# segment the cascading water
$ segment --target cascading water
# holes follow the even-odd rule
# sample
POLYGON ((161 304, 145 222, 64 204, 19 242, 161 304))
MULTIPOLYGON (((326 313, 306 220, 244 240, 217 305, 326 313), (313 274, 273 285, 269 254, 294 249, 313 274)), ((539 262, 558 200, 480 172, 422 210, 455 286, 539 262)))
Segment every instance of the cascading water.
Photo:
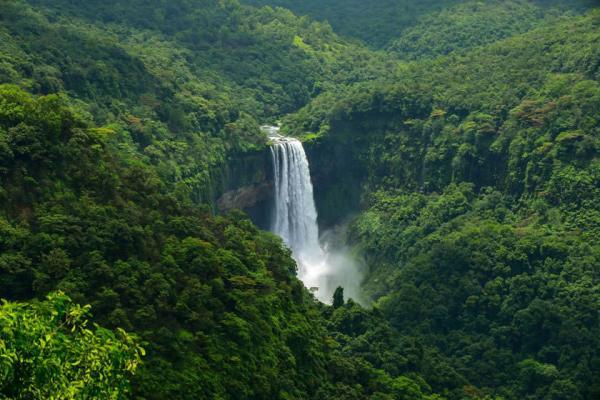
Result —
POLYGON ((319 287, 319 277, 323 271, 324 254, 319 245, 319 235, 317 221, 317 214, 315 205, 308 161, 301 142, 297 139, 284 137, 278 134, 278 127, 268 127, 267 131, 272 141, 271 150, 274 170, 275 196, 272 231, 282 237, 285 243, 290 247, 299 267, 299 277, 309 289, 319 287))
POLYGON ((273 143, 271 150, 273 159, 275 187, 275 206, 273 231, 282 237, 287 244, 298 257, 307 258, 319 252, 317 219, 317 215, 313 197, 313 191, 307 159, 301 142, 295 139, 287 138, 276 138, 273 143))
POLYGON ((341 252, 329 254, 320 247, 319 240, 319 232, 317 222, 317 213, 315 205, 309 165, 302 143, 297 139, 281 136, 277 127, 266 126, 262 128, 268 135, 272 142, 271 149, 275 182, 274 209, 272 231, 280 236, 291 250, 292 254, 298 265, 298 274, 305 286, 314 291, 316 297, 323 302, 330 302, 333 292, 337 286, 341 285, 357 298, 359 290, 360 273, 356 272, 358 266, 341 252))

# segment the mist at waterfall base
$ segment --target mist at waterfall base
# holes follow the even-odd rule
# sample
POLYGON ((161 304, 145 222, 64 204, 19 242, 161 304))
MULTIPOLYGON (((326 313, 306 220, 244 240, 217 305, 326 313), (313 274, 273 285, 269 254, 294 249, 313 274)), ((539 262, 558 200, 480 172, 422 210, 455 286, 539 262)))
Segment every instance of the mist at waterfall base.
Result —
POLYGON ((297 139, 280 136, 277 127, 264 127, 272 142, 271 149, 274 173, 275 189, 272 231, 280 236, 292 251, 292 254, 298 265, 298 276, 313 293, 317 299, 325 303, 331 303, 334 291, 339 286, 343 287, 347 297, 360 301, 360 283, 362 279, 360 264, 354 259, 343 245, 339 245, 338 235, 334 231, 329 231, 320 239, 309 164, 301 142, 297 139))
POLYGON ((345 245, 346 230, 347 226, 344 224, 323 232, 320 236, 320 242, 325 254, 325 267, 318 279, 320 287, 323 291, 323 300, 319 295, 317 298, 326 303, 331 304, 334 290, 339 286, 343 287, 345 298, 350 298, 366 306, 366 304, 363 299, 361 289, 361 285, 364 275, 363 271, 365 266, 364 262, 357 256, 353 255, 349 247, 345 245))

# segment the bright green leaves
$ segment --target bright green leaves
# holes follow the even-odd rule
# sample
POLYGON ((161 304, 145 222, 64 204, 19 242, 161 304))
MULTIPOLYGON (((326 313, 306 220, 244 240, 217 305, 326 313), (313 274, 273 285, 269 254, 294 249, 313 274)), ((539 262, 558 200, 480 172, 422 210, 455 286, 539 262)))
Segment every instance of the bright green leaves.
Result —
POLYGON ((10 85, 0 85, 0 124, 3 126, 12 126, 21 121, 25 120, 33 110, 33 100, 31 96, 16 86, 10 85))
POLYGON ((0 393, 10 399, 54 400, 99 399, 124 399, 129 390, 129 380, 136 370, 144 351, 134 338, 121 329, 114 332, 96 326, 90 328, 88 322, 90 307, 73 304, 67 296, 59 292, 48 296, 46 301, 20 304, 5 302, 0 306, 0 393))

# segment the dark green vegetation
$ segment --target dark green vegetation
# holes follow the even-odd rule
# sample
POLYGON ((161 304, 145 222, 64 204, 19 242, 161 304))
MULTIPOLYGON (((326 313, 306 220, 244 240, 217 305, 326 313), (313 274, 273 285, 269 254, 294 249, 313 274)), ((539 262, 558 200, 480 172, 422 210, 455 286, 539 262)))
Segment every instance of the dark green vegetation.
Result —
POLYGON ((423 55, 435 56, 446 53, 456 48, 463 48, 490 42, 525 31, 565 12, 580 12, 596 5, 595 0, 489 0, 485 1, 473 0, 371 0, 367 1, 355 0, 243 0, 244 3, 261 6, 285 7, 300 15, 308 15, 316 19, 329 22, 336 32, 342 35, 358 39, 376 48, 384 48, 390 45, 401 57, 423 55))
POLYGON ((460 0, 431 0, 413 1, 379 0, 368 1, 354 0, 339 1, 335 0, 307 0, 303 1, 285 0, 244 0, 245 3, 258 6, 265 5, 288 8, 299 15, 308 15, 319 20, 325 20, 331 24, 335 31, 346 36, 356 38, 378 47, 383 47, 392 39, 398 37, 400 32, 406 27, 411 26, 421 16, 440 10, 445 6, 449 6, 460 2, 460 0))
POLYGON ((264 2, 330 21, 334 29, 283 9, 256 8, 219 0, 141 1, 0 0, 0 297, 12 300, 0 310, 0 369, 0 398, 44 399, 69 387, 83 390, 60 398, 216 399, 511 399, 594 400, 600 397, 600 208, 599 120, 600 100, 600 13, 585 11, 595 2, 525 1, 264 2), (353 213, 348 241, 365 255, 369 270, 363 287, 375 306, 369 311, 336 292, 334 307, 317 304, 295 276, 296 266, 278 238, 258 230, 241 212, 214 216, 215 200, 232 182, 225 172, 228 163, 265 150, 266 139, 257 126, 281 118, 287 132, 306 137, 322 223, 328 226, 353 213), (88 307, 75 306, 61 294, 39 302, 56 289, 93 309, 93 321, 117 332, 85 327, 82 318, 88 307), (91 348, 103 353, 74 366, 63 361, 72 361, 91 348), (352 41, 354 36, 389 52, 373 52, 352 41), (39 354, 41 339, 53 350, 39 354), (139 345, 147 351, 138 369, 139 345))
POLYGON ((108 127, 122 137, 121 146, 127 146, 145 162, 153 165, 164 181, 182 183, 198 201, 211 201, 221 185, 220 173, 226 160, 235 154, 264 145, 265 139, 258 129, 258 121, 275 118, 306 104, 313 96, 337 83, 352 83, 380 75, 386 63, 373 61, 379 57, 341 40, 326 26, 295 17, 288 11, 255 10, 242 7, 234 1, 180 1, 165 6, 159 2, 122 2, 88 1, 79 5, 68 1, 35 1, 35 9, 18 0, 3 0, 0 30, 0 83, 14 83, 36 94, 67 93, 80 113, 88 114, 95 124, 108 127))
MULTIPOLYGON (((323 96, 288 120, 288 128, 298 134, 309 132, 315 168, 327 168, 332 182, 349 182, 342 177, 351 172, 353 188, 335 187, 346 193, 355 193, 356 182, 361 182, 358 201, 367 209, 352 223, 351 240, 365 253, 370 269, 364 286, 384 315, 400 333, 443 353, 447 362, 482 392, 511 399, 596 399, 600 394, 597 378, 600 366, 600 248, 597 240, 600 234, 600 113, 600 45, 600 14, 596 11, 584 17, 577 17, 461 55, 405 66, 395 76, 323 96), (343 148, 345 159, 330 161, 326 154, 320 159, 318 149, 343 148)), ((322 211, 336 210, 336 194, 320 193, 322 211)))
POLYGON ((415 25, 403 30, 400 36, 389 43, 388 49, 399 57, 405 59, 417 59, 445 55, 455 51, 469 49, 522 33, 526 32, 541 25, 555 24, 559 21, 560 17, 577 11, 583 4, 575 2, 565 5, 558 2, 551 7, 547 7, 542 4, 526 0, 499 0, 486 2, 476 1, 463 2, 435 13, 428 14, 419 19, 415 25))
MULTIPOLYGON (((296 266, 278 238, 259 231, 241 214, 212 217, 207 208, 194 205, 185 194, 170 190, 152 169, 122 150, 114 130, 96 127, 81 117, 58 94, 35 98, 13 86, 0 86, 1 200, 0 283, 4 296, 14 300, 40 297, 57 288, 69 294, 76 301, 93 305, 95 320, 107 327, 121 327, 139 334, 147 354, 134 380, 133 392, 137 398, 160 399, 234 398, 239 399, 307 398, 329 399, 349 390, 354 398, 390 393, 431 391, 427 384, 415 374, 414 381, 395 370, 352 349, 340 350, 341 345, 325 331, 327 323, 314 301, 294 275, 296 266)), ((8 396, 17 389, 9 373, 2 375, 2 392, 8 396)), ((368 351, 369 357, 377 357, 378 351, 368 351)), ((43 390, 32 398, 44 399, 43 390)), ((13 343, 2 338, 3 347, 13 343)), ((339 311, 336 318, 344 318, 344 311, 339 311)), ((26 368, 19 360, 17 370, 26 368)), ((79 379, 66 373, 65 379, 79 379)), ((416 373, 415 367, 404 369, 416 373)))

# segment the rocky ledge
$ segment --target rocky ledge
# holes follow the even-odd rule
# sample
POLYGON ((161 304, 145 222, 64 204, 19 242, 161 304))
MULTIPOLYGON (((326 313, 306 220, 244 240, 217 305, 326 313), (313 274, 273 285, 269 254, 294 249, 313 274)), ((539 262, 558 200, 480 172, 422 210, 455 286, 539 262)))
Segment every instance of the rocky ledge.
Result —
POLYGON ((226 192, 218 199, 217 204, 220 211, 225 211, 233 209, 237 209, 246 210, 254 208, 268 201, 272 198, 273 188, 273 182, 261 182, 263 183, 246 186, 226 192))

